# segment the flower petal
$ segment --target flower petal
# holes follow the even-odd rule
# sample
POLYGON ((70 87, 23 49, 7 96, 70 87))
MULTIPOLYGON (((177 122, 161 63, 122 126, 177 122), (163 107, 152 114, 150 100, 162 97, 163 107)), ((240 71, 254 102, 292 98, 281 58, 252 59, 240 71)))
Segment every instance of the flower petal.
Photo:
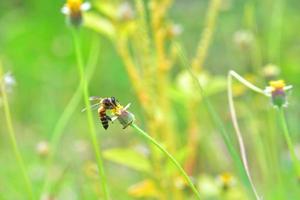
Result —
POLYGON ((264 93, 266 96, 270 97, 273 90, 273 89, 274 88, 269 86, 265 88, 264 93))
POLYGON ((70 10, 69 7, 67 7, 66 5, 62 7, 61 11, 63 14, 68 15, 70 14, 70 10))
POLYGON ((125 110, 126 110, 130 107, 131 103, 127 104, 124 109, 125 110))
POLYGON ((287 85, 289 86, 285 86, 284 89, 286 91, 292 89, 294 87, 291 85, 287 85))
POLYGON ((89 2, 86 2, 82 3, 80 8, 82 12, 83 11, 86 11, 90 9, 91 8, 91 4, 89 2))

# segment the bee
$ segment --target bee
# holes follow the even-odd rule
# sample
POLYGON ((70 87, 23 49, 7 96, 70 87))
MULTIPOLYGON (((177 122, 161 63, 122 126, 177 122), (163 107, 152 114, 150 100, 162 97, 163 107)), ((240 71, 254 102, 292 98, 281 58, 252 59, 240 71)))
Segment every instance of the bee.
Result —
MULTIPOLYGON (((109 121, 112 121, 111 117, 106 114, 107 110, 111 110, 117 108, 119 104, 115 98, 116 97, 109 97, 105 98, 97 97, 90 97, 91 102, 92 101, 96 100, 100 102, 91 106, 92 110, 94 108, 98 108, 98 112, 99 118, 101 122, 104 129, 107 129, 109 126, 109 121)), ((86 108, 82 110, 82 112, 86 110, 86 108)))

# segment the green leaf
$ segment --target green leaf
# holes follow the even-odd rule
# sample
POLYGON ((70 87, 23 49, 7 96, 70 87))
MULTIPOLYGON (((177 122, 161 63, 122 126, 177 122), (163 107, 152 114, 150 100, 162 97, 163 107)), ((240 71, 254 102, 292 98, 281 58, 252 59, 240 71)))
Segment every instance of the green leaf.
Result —
POLYGON ((102 1, 100 2, 95 2, 95 8, 102 14, 112 19, 116 19, 117 17, 117 6, 115 5, 111 2, 106 2, 102 1))
POLYGON ((85 24, 85 27, 89 28, 103 35, 108 37, 109 39, 114 40, 115 37, 116 39, 116 32, 115 28, 111 22, 108 19, 104 18, 97 14, 92 12, 87 12, 89 13, 85 13, 84 20, 85 18, 84 26, 85 24))
POLYGON ((114 149, 105 150, 103 154, 104 158, 113 162, 123 165, 127 167, 135 170, 144 172, 149 173, 151 173, 151 166, 148 158, 144 155, 132 149, 124 148, 112 148, 114 149))
MULTIPOLYGON (((169 91, 172 98, 173 99, 178 101, 176 102, 186 102, 186 98, 192 99, 190 98, 192 98, 200 100, 200 95, 196 92, 198 89, 194 82, 187 71, 185 70, 184 70, 177 75, 176 81, 176 85, 172 88, 169 91)), ((203 87, 206 94, 206 96, 210 96, 226 91, 226 78, 221 76, 213 76, 208 73, 203 71, 201 74, 197 75, 197 77, 199 81, 203 87)))

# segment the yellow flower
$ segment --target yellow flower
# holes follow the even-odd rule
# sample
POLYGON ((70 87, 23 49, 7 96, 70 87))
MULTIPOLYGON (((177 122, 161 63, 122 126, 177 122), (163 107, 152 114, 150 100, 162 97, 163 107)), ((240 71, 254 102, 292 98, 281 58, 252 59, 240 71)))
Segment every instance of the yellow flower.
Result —
POLYGON ((230 188, 236 184, 236 180, 234 176, 230 173, 229 172, 225 172, 221 174, 217 177, 217 184, 221 186, 223 190, 226 190, 230 188))
POLYGON ((72 25, 76 27, 80 26, 82 23, 82 12, 85 11, 89 10, 91 6, 89 2, 84 2, 83 4, 81 0, 68 0, 66 4, 63 7, 61 11, 63 11, 61 12, 67 16, 67 18, 68 22, 72 25))
POLYGON ((269 85, 264 91, 266 96, 268 96, 272 98, 272 102, 274 106, 280 107, 288 105, 287 104, 286 95, 286 91, 287 91, 293 88, 292 87, 291 85, 286 86, 284 80, 278 80, 274 81, 270 81, 269 84, 269 85))
POLYGON ((271 87, 273 91, 280 89, 283 89, 285 86, 285 82, 282 80, 278 80, 276 81, 271 81, 269 82, 270 86, 271 87))
POLYGON ((128 191, 129 195, 130 195, 137 198, 147 198, 151 197, 156 198, 159 196, 159 192, 157 188, 156 187, 155 183, 151 180, 145 179, 147 180, 145 180, 134 185, 129 188, 128 191))

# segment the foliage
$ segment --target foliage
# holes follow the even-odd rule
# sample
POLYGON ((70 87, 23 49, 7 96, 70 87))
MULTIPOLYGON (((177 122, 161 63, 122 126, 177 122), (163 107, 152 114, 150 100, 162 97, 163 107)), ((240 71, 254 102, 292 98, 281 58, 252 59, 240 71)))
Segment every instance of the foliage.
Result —
MULTIPOLYGON (((298 23, 300 3, 295 0, 287 2, 280 0, 211 0, 207 1, 181 0, 92 0, 90 11, 77 7, 83 15, 76 15, 75 44, 75 50, 69 25, 73 15, 68 14, 69 26, 60 12, 65 2, 31 0, 27 1, 12 0, 0 2, 0 164, 0 199, 105 199, 130 199, 191 200, 197 198, 190 187, 189 178, 182 176, 185 172, 189 175, 201 199, 298 199, 300 195, 299 188, 299 107, 298 103, 300 81, 298 23), (138 136, 136 130, 130 126, 123 130, 121 125, 115 122, 109 124, 108 130, 103 129, 95 111, 93 117, 79 112, 88 105, 87 96, 116 97, 123 106, 131 102, 130 112, 135 114, 135 124, 149 133, 148 142, 138 136), (287 84, 293 85, 292 92, 288 92, 285 87, 273 88, 267 93, 262 89, 268 86, 270 80, 284 79, 287 84), (274 108, 274 91, 280 92, 280 108, 274 108), (80 77, 76 72, 78 57, 80 77), (82 100, 83 88, 86 94, 82 100), (182 166, 184 171, 177 170, 182 166)), ((72 0, 75 4, 82 1, 72 0)))

